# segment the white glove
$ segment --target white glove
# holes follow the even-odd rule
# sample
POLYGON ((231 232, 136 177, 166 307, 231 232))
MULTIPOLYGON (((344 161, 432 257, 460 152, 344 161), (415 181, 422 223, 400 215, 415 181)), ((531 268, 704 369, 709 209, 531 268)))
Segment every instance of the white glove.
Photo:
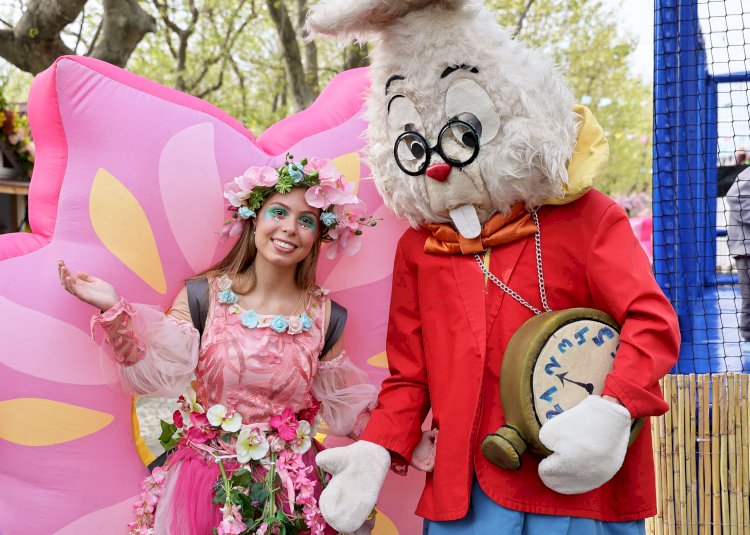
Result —
POLYGON ((596 395, 590 395, 576 406, 556 416, 543 425, 539 434, 539 441, 554 453, 542 460, 538 468, 539 476, 547 487, 561 494, 577 494, 587 492, 599 487, 611 479, 621 467, 625 457, 632 423, 629 411, 624 407, 614 402, 608 401, 596 395))
POLYGON ((321 495, 319 503, 323 518, 337 531, 345 533, 355 532, 363 524, 374 507, 391 462, 388 450, 376 444, 362 440, 347 446, 324 450, 315 457, 318 466, 333 476, 321 495))

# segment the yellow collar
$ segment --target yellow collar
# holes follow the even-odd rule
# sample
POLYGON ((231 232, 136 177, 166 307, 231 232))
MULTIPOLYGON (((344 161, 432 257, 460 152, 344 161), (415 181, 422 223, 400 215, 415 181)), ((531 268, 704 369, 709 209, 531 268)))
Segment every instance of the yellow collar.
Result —
POLYGON ((566 204, 579 198, 594 186, 594 182, 605 169, 609 154, 608 144, 602 128, 588 108, 581 105, 575 105, 574 110, 582 119, 577 139, 574 153, 567 165, 569 180, 568 184, 563 184, 564 196, 546 199, 545 204, 556 205, 566 204))

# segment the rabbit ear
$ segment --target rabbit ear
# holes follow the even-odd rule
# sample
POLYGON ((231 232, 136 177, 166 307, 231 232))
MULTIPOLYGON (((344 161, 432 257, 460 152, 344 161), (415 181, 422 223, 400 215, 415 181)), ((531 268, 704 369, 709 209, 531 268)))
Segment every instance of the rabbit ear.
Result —
POLYGON ((466 0, 364 0, 360 1, 346 0, 322 0, 310 9, 305 27, 309 35, 314 36, 318 35, 339 37, 344 36, 361 36, 371 33, 376 33, 390 22, 403 16, 410 12, 419 10, 429 6, 440 6, 452 9, 457 9, 470 2, 466 0))

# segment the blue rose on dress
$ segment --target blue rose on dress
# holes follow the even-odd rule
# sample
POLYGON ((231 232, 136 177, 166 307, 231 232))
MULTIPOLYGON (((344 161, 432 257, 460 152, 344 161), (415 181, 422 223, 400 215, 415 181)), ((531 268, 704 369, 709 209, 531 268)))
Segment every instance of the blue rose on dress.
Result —
POLYGON ((331 212, 323 212, 320 217, 320 219, 325 226, 330 227, 334 226, 338 220, 335 214, 331 212))
POLYGON ((288 328, 288 322, 285 318, 280 315, 276 315, 272 320, 269 326, 273 330, 278 333, 284 333, 288 328))
POLYGON ((219 302, 223 304, 234 304, 238 302, 238 297, 231 288, 226 290, 219 292, 218 297, 219 302))
POLYGON ((304 175, 300 169, 298 164, 293 163, 288 166, 288 170, 289 174, 292 179, 294 184, 299 184, 304 179, 304 175))
POLYGON ((300 315, 300 319, 302 324, 302 329, 303 331, 307 331, 312 327, 313 321, 311 317, 305 312, 304 312, 300 315))
POLYGON ((243 325, 248 328, 257 328, 259 321, 259 315, 253 310, 249 310, 243 312, 240 316, 240 320, 243 325))
POLYGON ((254 218, 257 214, 252 210, 246 206, 241 206, 238 210, 238 214, 242 219, 246 220, 250 218, 254 218))

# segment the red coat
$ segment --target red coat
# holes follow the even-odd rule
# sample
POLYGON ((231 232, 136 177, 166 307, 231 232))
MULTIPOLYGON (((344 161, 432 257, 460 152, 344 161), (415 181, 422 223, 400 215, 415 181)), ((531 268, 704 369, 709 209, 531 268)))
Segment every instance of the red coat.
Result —
MULTIPOLYGON (((383 384, 376 409, 361 439, 377 443, 408 460, 421 435, 421 424, 432 407, 434 427, 440 429, 434 471, 428 475, 416 514, 432 520, 455 520, 467 514, 471 484, 475 474, 485 492, 496 502, 511 509, 536 513, 585 517, 609 521, 628 521, 656 514, 650 427, 647 422, 635 443, 630 447, 622 469, 610 482, 586 494, 560 495, 544 486, 537 474, 538 457, 527 451, 520 471, 504 471, 489 463, 479 451, 482 438, 505 423, 499 393, 499 376, 504 350, 513 333, 533 314, 490 282, 485 293, 483 276, 472 255, 439 255, 423 253, 426 230, 408 230, 399 241, 395 262, 387 350, 391 375, 383 384)), ((539 210, 544 275, 550 307, 554 310, 586 306, 608 312, 622 327, 620 347, 603 392, 621 400, 633 417, 660 415, 668 410, 657 381, 673 367, 678 355, 679 333, 675 313, 654 280, 648 258, 633 234, 624 211, 603 194, 593 190, 574 202, 561 206, 546 206, 539 210)), ((540 308, 533 236, 494 249, 491 254, 490 270, 535 306, 540 308)))

